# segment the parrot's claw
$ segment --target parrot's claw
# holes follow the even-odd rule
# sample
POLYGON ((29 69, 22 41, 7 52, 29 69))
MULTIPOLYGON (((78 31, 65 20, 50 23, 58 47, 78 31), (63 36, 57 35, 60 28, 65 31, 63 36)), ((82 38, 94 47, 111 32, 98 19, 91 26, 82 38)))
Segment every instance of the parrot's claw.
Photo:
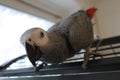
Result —
POLYGON ((36 67, 35 71, 37 72, 45 66, 47 66, 47 64, 45 63, 40 64, 38 67, 36 67))
POLYGON ((94 61, 96 57, 101 57, 101 59, 103 59, 103 55, 99 53, 95 54, 93 54, 93 59, 94 61))
POLYGON ((39 65, 38 67, 36 67, 35 71, 37 72, 41 69, 43 68, 43 64, 39 65))
POLYGON ((82 65, 82 67, 85 71, 88 67, 84 62, 82 65))

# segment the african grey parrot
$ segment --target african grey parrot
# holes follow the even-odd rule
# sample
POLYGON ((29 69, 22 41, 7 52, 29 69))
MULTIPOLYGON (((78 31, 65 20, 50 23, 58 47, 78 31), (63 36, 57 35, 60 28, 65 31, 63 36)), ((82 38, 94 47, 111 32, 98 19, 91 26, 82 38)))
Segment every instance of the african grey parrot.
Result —
POLYGON ((89 46, 92 44, 93 40, 93 33, 92 24, 90 19, 84 10, 79 10, 79 11, 73 14, 67 18, 62 21, 61 21, 54 25, 49 29, 46 31, 40 28, 34 28, 30 29, 23 33, 20 40, 23 45, 25 46, 28 57, 31 62, 35 67, 36 65, 35 61, 39 60, 45 63, 52 63, 52 64, 56 63, 60 63, 73 56, 82 49, 86 49, 86 53, 84 55, 84 61, 82 67, 85 68, 86 68, 88 60, 89 46))

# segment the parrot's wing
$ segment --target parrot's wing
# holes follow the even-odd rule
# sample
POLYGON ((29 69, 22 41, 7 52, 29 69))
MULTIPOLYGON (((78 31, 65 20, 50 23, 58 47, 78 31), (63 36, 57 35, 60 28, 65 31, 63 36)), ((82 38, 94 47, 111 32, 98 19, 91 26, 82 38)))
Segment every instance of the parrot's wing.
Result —
POLYGON ((79 50, 87 48, 92 42, 93 40, 93 33, 92 24, 90 19, 86 12, 82 10, 79 11, 73 14, 64 20, 59 22, 55 25, 51 27, 48 31, 49 32, 53 32, 55 31, 59 33, 65 34, 68 38, 69 42, 71 46, 75 51, 79 51, 79 50))
POLYGON ((73 18, 72 22, 73 21, 72 23, 71 21, 71 26, 69 30, 69 40, 71 45, 74 49, 74 50, 78 51, 84 48, 85 49, 86 48, 92 43, 93 39, 93 33, 92 24, 89 17, 88 16, 84 11, 79 11, 78 13, 74 14, 74 16, 70 18, 73 18))

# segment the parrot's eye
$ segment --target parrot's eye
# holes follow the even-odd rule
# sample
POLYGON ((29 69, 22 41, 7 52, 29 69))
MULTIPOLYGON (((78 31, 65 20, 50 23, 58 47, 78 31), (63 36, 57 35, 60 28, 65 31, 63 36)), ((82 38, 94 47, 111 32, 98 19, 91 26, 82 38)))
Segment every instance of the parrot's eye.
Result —
POLYGON ((30 37, 28 40, 29 41, 31 41, 30 37))
POLYGON ((43 38, 44 37, 44 33, 42 32, 40 32, 40 38, 43 38))

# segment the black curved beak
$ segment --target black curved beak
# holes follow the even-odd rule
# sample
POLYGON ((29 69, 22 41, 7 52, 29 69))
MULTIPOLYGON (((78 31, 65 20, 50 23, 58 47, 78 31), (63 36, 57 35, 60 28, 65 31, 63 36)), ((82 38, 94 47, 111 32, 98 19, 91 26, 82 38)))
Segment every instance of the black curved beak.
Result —
POLYGON ((33 46, 26 42, 26 50, 28 57, 28 58, 35 68, 36 66, 36 61, 39 60, 42 55, 42 53, 40 49, 37 45, 33 45, 33 46))

